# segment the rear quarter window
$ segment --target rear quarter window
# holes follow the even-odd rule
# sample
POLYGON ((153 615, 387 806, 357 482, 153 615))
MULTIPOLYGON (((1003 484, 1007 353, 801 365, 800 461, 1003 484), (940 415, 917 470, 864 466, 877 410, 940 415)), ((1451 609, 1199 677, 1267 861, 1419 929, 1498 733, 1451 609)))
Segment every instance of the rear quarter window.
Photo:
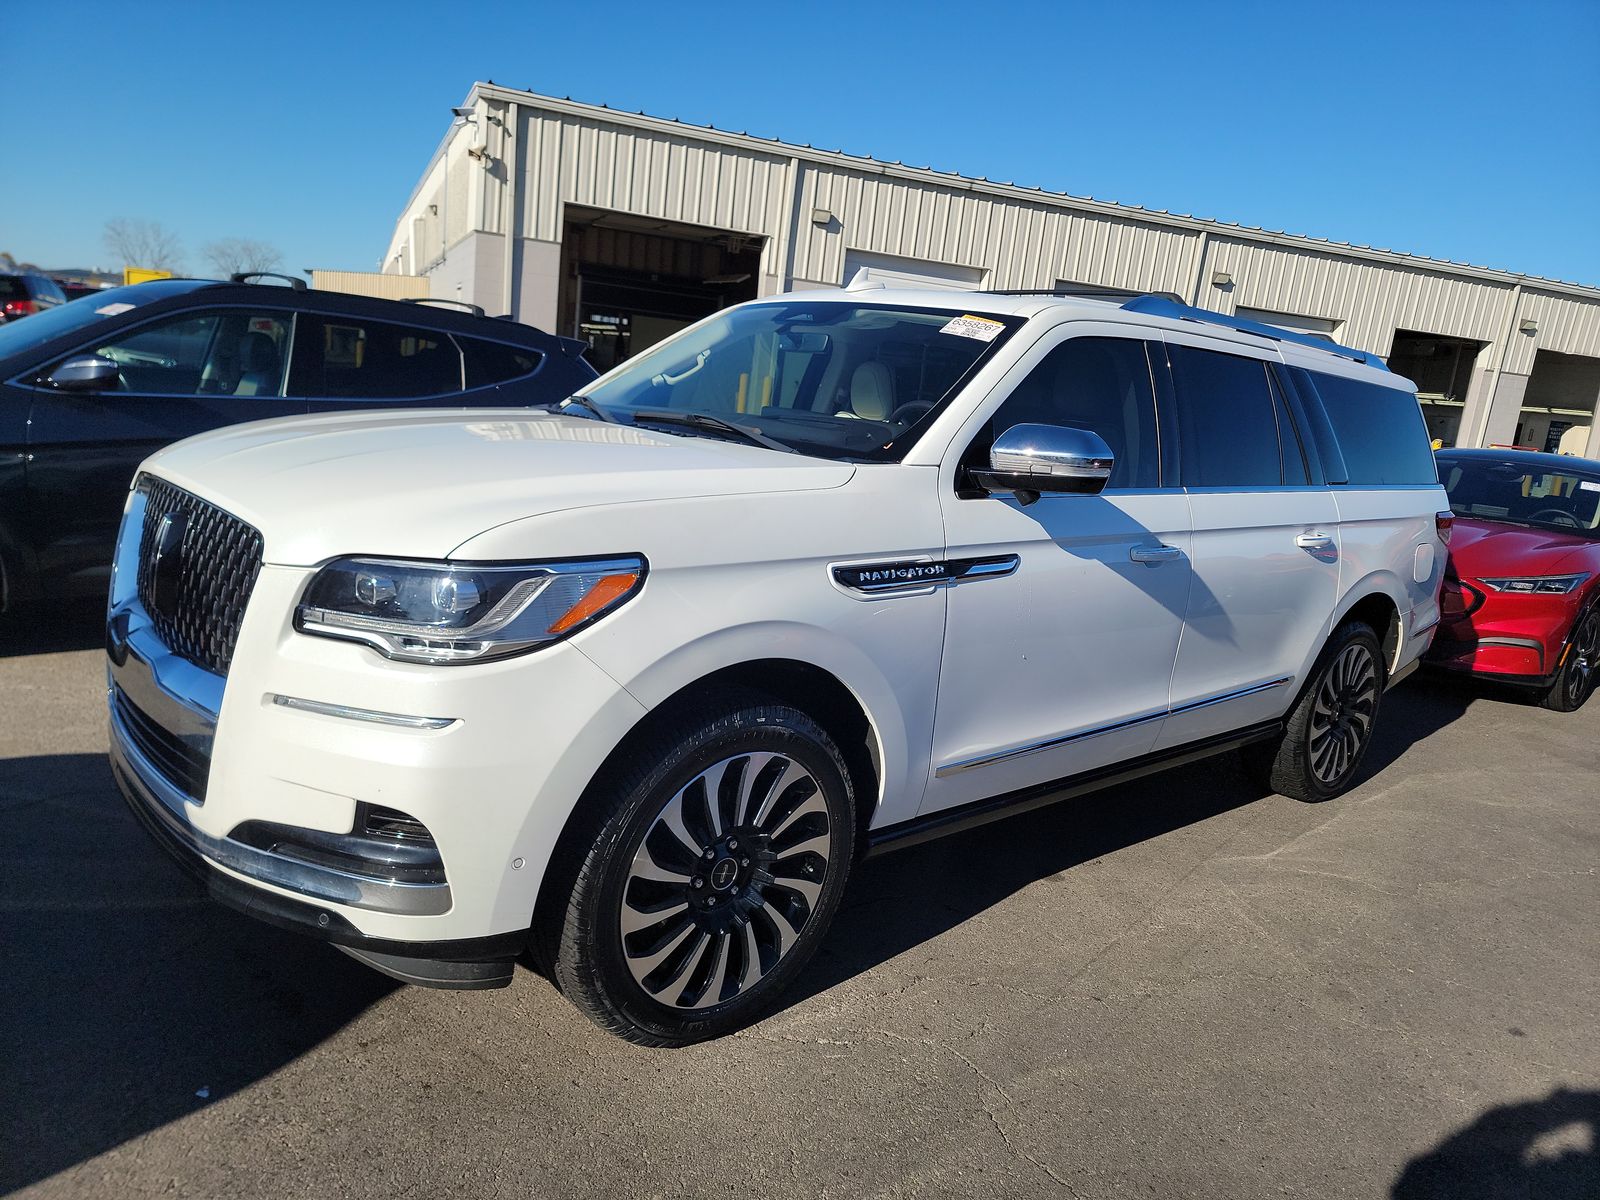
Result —
POLYGON ((467 389, 487 387, 520 379, 532 374, 541 364, 543 355, 536 350, 467 337, 457 336, 456 340, 462 351, 465 367, 465 385, 467 389))
POLYGON ((1308 371, 1342 452, 1351 486, 1433 485, 1438 482, 1437 469, 1419 404, 1411 392, 1344 377, 1308 371))

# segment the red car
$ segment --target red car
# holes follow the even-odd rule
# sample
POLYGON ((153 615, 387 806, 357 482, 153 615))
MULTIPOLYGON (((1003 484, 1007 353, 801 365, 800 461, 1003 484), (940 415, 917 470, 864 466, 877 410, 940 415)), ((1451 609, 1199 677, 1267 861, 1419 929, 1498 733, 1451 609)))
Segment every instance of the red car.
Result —
POLYGON ((1428 657, 1440 667, 1539 689, 1543 706, 1565 712, 1581 708, 1600 680, 1600 461, 1551 454, 1508 450, 1448 450, 1435 456, 1455 516, 1442 601, 1443 618, 1428 657))

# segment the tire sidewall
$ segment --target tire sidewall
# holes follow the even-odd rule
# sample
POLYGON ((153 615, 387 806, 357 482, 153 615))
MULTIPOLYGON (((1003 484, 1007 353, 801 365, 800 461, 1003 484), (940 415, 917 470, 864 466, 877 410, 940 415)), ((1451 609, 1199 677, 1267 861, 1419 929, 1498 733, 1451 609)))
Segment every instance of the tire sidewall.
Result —
POLYGON ((1325 648, 1297 707, 1294 735, 1299 741, 1298 756, 1304 765, 1304 784, 1317 800, 1329 800, 1347 791, 1358 778, 1377 731, 1389 674, 1381 643, 1370 627, 1364 623, 1353 622, 1338 629, 1325 648), (1343 776, 1333 784, 1326 783, 1313 772, 1310 741, 1312 730, 1311 717, 1317 695, 1334 664, 1344 651, 1356 643, 1364 643, 1372 656, 1377 676, 1370 730, 1343 776))
MULTIPOLYGON (((1569 657, 1562 667, 1544 700, 1544 706, 1555 711, 1566 712, 1575 712, 1583 707, 1596 690, 1594 685, 1574 703, 1568 695, 1575 661, 1569 657)), ((1595 602, 1580 611, 1569 635, 1569 653, 1586 621, 1600 621, 1600 602, 1595 602)))
POLYGON ((588 933, 578 951, 604 1005, 655 1042, 687 1043, 713 1037, 750 1023, 765 1011, 805 965, 828 928, 840 902, 855 850, 856 816, 848 772, 834 741, 803 713, 782 706, 764 705, 737 710, 707 723, 671 748, 627 795, 588 856, 587 883, 574 894, 569 926, 574 916, 588 933), (691 1017, 650 997, 633 977, 624 958, 618 924, 633 855, 668 800, 702 772, 726 758, 757 752, 779 753, 797 761, 812 774, 827 804, 831 839, 827 874, 815 907, 788 955, 745 993, 691 1017))

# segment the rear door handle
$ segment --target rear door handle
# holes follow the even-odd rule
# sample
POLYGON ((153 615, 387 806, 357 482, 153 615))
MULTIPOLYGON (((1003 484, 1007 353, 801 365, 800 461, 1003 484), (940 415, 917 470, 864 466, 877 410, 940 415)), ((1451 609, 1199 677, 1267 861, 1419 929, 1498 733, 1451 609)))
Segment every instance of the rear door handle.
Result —
POLYGON ((1334 548, 1334 539, 1330 535, 1306 533, 1296 537, 1295 544, 1302 549, 1313 550, 1324 550, 1334 548))
POLYGON ((1154 547, 1135 547, 1130 550, 1130 561, 1155 565, 1154 564, 1175 560, 1181 557, 1181 550, 1177 547, 1165 545, 1154 547))

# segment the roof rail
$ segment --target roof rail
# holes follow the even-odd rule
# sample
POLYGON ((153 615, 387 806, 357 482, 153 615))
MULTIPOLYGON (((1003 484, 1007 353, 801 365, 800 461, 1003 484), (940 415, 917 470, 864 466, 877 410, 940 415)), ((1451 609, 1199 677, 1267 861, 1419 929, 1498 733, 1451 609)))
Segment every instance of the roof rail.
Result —
POLYGON ((1312 348, 1383 370, 1389 370, 1380 356, 1335 343, 1329 340, 1246 319, 1226 315, 1188 305, 1162 294, 1146 294, 1122 304, 1124 310, 1150 315, 1216 325, 1256 336, 1312 348))
POLYGON ((1145 293, 1137 290, 1090 284, 1063 283, 1050 288, 1018 289, 982 288, 976 290, 982 294, 1016 296, 1040 296, 1118 299, 1132 299, 1153 295, 1178 303, 1180 298, 1174 293, 1145 293))
POLYGON ((444 306, 461 308, 478 317, 486 316, 485 310, 480 306, 469 302, 445 298, 421 297, 406 297, 401 300, 405 303, 444 306))
POLYGON ((237 272, 230 275, 230 282, 237 283, 247 283, 253 280, 271 278, 283 280, 288 283, 292 290, 299 291, 307 291, 307 284, 305 280, 294 276, 273 272, 237 272))

